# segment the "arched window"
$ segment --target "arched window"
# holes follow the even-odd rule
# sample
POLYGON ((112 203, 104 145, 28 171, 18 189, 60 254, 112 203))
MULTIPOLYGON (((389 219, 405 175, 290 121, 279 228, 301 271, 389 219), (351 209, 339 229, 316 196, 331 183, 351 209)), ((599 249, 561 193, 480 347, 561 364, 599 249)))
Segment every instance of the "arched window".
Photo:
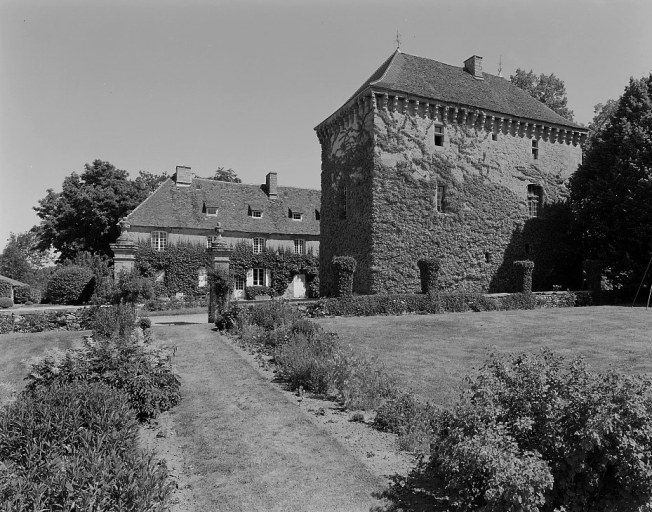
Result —
POLYGON ((543 190, 541 186, 530 184, 527 188, 527 201, 529 217, 534 218, 538 217, 540 212, 543 196, 543 190))

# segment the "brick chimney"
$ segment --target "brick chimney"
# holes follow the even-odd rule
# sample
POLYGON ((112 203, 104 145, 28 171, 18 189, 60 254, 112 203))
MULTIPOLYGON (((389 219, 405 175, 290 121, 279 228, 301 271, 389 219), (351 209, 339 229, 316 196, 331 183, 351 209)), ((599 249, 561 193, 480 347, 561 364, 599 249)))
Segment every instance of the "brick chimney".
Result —
POLYGON ((475 55, 464 61, 464 70, 469 73, 475 78, 478 79, 483 80, 482 63, 482 57, 475 55))
POLYGON ((186 166, 176 166, 176 172, 174 178, 175 182, 178 187, 187 187, 191 185, 193 177, 194 177, 194 173, 192 173, 191 168, 186 166))
POLYGON ((271 199, 277 199, 277 172, 269 172, 266 176, 266 185, 268 197, 271 199))

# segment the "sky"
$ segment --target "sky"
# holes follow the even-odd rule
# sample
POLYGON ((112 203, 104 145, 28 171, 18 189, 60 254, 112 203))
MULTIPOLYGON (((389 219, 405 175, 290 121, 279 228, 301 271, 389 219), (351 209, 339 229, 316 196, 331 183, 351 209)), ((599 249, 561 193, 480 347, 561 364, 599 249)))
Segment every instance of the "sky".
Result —
POLYGON ((233 168, 245 183, 263 183, 266 172, 277 171, 279 185, 320 188, 320 147, 313 128, 343 104, 395 49, 398 30, 401 51, 458 66, 475 54, 483 57, 483 71, 497 75, 499 60, 506 78, 518 68, 556 75, 565 81, 569 105, 577 122, 589 124, 596 104, 620 97, 631 76, 639 78, 652 72, 652 2, 648 0, 455 0, 403 1, 233 0, 135 1, 111 0, 0 0, 0 249, 11 233, 24 232, 39 221, 33 209, 49 188, 59 192, 64 178, 98 158, 137 175, 139 170, 172 174, 176 165, 189 165, 198 176, 211 176, 218 167, 233 168))

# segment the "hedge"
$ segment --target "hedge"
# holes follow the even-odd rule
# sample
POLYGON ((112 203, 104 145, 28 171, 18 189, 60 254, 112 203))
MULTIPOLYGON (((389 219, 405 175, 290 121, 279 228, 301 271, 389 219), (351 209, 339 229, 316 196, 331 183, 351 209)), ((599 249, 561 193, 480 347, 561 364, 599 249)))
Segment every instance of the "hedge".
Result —
POLYGON ((307 314, 312 317, 329 316, 359 316, 396 315, 414 313, 426 314, 474 311, 478 312, 483 311, 528 309, 544 307, 574 307, 576 299, 575 293, 569 292, 558 292, 554 294, 535 294, 519 293, 493 297, 478 293, 451 292, 431 295, 423 294, 384 294, 321 299, 307 307, 307 314))
POLYGON ((31 333, 55 330, 60 330, 77 331, 90 329, 93 316, 92 308, 80 308, 80 309, 65 311, 49 311, 18 314, 16 311, 12 314, 0 314, 0 334, 12 332, 25 333, 31 333))
POLYGON ((89 301, 93 293, 95 282, 95 276, 92 270, 88 268, 75 265, 69 265, 60 268, 54 273, 48 282, 46 295, 49 302, 56 304, 81 304, 89 301))

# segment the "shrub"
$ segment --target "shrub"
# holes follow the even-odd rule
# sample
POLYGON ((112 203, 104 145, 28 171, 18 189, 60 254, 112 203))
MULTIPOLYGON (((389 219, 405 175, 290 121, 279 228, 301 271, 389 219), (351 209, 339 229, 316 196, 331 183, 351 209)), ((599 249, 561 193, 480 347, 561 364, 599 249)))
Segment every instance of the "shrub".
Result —
POLYGON ((96 307, 94 310, 94 315, 91 326, 95 338, 101 340, 117 337, 123 337, 128 336, 134 331, 136 320, 136 316, 133 307, 125 304, 119 304, 108 307, 96 307))
POLYGON ((138 320, 138 325, 143 331, 149 329, 151 329, 152 324, 151 319, 147 317, 143 317, 138 320))
POLYGON ((47 290, 46 294, 49 302, 59 304, 78 304, 86 302, 91 298, 95 282, 93 271, 84 267, 73 265, 69 265, 59 268, 52 276, 47 285, 47 290))
POLYGON ((134 269, 130 272, 121 272, 115 285, 111 299, 112 303, 117 304, 121 302, 135 304, 153 298, 153 288, 151 280, 140 275, 138 271, 134 269))
POLYGON ((0 279, 0 298, 10 298, 12 295, 12 285, 8 282, 0 279))
POLYGON ((421 291, 425 294, 432 293, 436 293, 438 290, 438 279, 441 265, 439 259, 423 259, 418 261, 417 265, 420 270, 421 291))
POLYGON ((648 380, 611 373, 599 375, 590 372, 581 360, 566 361, 547 350, 538 355, 515 355, 503 358, 492 357, 479 372, 453 412, 440 414, 427 473, 451 508, 462 510, 531 510, 624 511, 637 510, 652 500, 652 386, 648 380))
POLYGON ((249 286, 245 288, 245 296, 246 300, 255 300, 259 296, 265 296, 274 297, 275 293, 273 289, 269 287, 265 286, 249 286))
POLYGON ((139 419, 152 418, 176 405, 180 399, 180 379, 173 371, 171 362, 172 354, 168 349, 145 347, 128 338, 94 341, 84 340, 84 346, 80 349, 66 351, 61 358, 49 354, 32 364, 27 379, 27 391, 33 393, 54 384, 84 380, 102 382, 125 393, 131 406, 135 411, 139 419))
POLYGON ((249 310, 247 319, 250 324, 259 326, 266 330, 270 331, 280 327, 292 325, 300 316, 297 310, 293 308, 285 302, 281 300, 273 300, 265 303, 256 305, 249 310))
POLYGON ((499 299, 501 310, 522 310, 535 309, 537 305, 537 300, 535 295, 531 293, 515 293, 504 296, 499 299))
POLYGON ((230 331, 234 330, 240 326, 241 318, 243 314, 243 308, 239 306, 235 303, 231 302, 226 309, 220 312, 216 313, 215 322, 216 327, 221 331, 230 331))
POLYGON ((336 297, 348 297, 352 296, 353 290, 353 277, 357 264, 356 260, 352 257, 348 256, 334 256, 332 262, 335 273, 336 283, 336 297))
POLYGON ((51 386, 31 395, 22 395, 0 413, 0 500, 3 510, 13 511, 26 510, 163 510, 172 491, 172 484, 167 482, 167 471, 164 465, 159 465, 151 453, 143 452, 138 446, 138 425, 122 394, 101 383, 74 382, 69 384, 51 386))
POLYGON ((25 286, 19 286, 14 288, 14 299, 16 304, 40 303, 42 294, 40 289, 32 286, 27 285, 25 286))
POLYGON ((0 308, 4 309, 13 307, 14 306, 14 302, 11 298, 7 297, 0 297, 0 308))
POLYGON ((518 261, 514 261, 513 264, 516 268, 517 286, 519 292, 527 294, 532 292, 532 276, 534 268, 534 262, 527 260, 522 260, 518 261))

